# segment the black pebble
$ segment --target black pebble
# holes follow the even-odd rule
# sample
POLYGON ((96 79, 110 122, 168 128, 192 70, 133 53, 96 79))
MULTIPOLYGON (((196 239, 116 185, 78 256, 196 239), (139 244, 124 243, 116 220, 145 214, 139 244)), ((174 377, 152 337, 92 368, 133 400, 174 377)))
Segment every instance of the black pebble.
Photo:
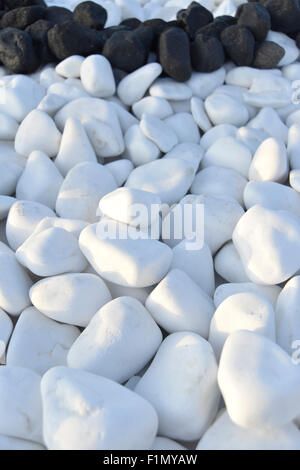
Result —
POLYGON ((139 19, 135 18, 128 18, 124 20, 119 24, 127 26, 130 30, 133 30, 137 28, 141 25, 141 21, 139 19))
POLYGON ((228 15, 222 15, 224 16, 217 17, 214 21, 199 29, 196 34, 201 33, 211 36, 217 37, 219 40, 221 35, 222 31, 228 27, 237 23, 237 19, 228 15))
POLYGON ((73 19, 73 15, 71 11, 63 7, 53 6, 48 8, 47 9, 44 19, 51 22, 55 24, 59 24, 63 23, 67 21, 72 21, 73 19))
POLYGON ((223 47, 219 39, 215 37, 211 36, 207 36, 204 34, 200 33, 196 35, 195 40, 191 44, 191 55, 192 65, 195 70, 199 72, 208 73, 218 70, 225 62, 225 56, 223 47))
POLYGON ((131 31, 117 31, 106 41, 102 53, 110 62, 112 66, 120 69, 129 73, 145 65, 147 58, 147 51, 140 39, 131 31))
POLYGON ((9 27, 0 31, 0 59, 5 66, 14 73, 31 73, 35 71, 39 65, 38 59, 34 49, 30 33, 9 27))
POLYGON ((34 48, 41 62, 45 64, 51 62, 55 61, 55 58, 53 54, 50 50, 48 44, 47 32, 54 26, 51 22, 42 19, 37 21, 31 25, 27 27, 25 31, 29 33, 32 39, 34 48))
POLYGON ((149 26, 143 24, 138 27, 139 28, 134 29, 134 30, 133 34, 142 42, 146 50, 148 55, 152 47, 154 40, 154 34, 152 28, 149 26))
POLYGON ((236 15, 238 19, 238 24, 242 26, 248 27, 254 36, 257 41, 263 41, 266 37, 268 33, 271 28, 271 18, 269 13, 267 9, 261 4, 257 2, 247 3, 243 4, 238 7, 236 15))
POLYGON ((56 25, 48 31, 48 40, 49 48, 58 60, 62 60, 72 55, 77 54, 85 56, 96 53, 101 53, 104 42, 103 37, 100 32, 87 28, 74 22, 66 22, 61 24, 56 25))
POLYGON ((184 82, 190 78, 192 71, 190 53, 190 45, 188 36, 185 31, 179 28, 171 28, 166 30, 160 35, 159 42, 159 60, 163 68, 164 72, 172 78, 180 82, 184 82))
POLYGON ((78 23, 90 28, 99 30, 103 28, 107 19, 107 12, 102 6, 91 1, 85 1, 76 6, 73 13, 73 20, 78 23))
POLYGON ((156 52, 158 48, 158 43, 160 34, 167 29, 170 28, 170 25, 162 19, 157 18, 155 19, 146 20, 142 25, 151 27, 153 34, 152 50, 156 52))
POLYGON ((43 19, 46 11, 45 7, 39 6, 30 6, 18 8, 12 10, 6 13, 2 18, 1 23, 1 27, 4 28, 9 27, 13 27, 19 29, 24 29, 28 26, 40 19, 43 19))
POLYGON ((279 31, 285 33, 292 33, 300 30, 300 4, 298 0, 268 0, 265 5, 271 16, 271 20, 272 30, 279 31))
POLYGON ((105 41, 111 37, 114 33, 122 31, 131 31, 131 30, 128 26, 124 25, 115 25, 117 26, 112 26, 104 29, 102 32, 105 41))
POLYGON ((177 13, 177 18, 178 22, 182 25, 191 38, 193 39, 197 30, 202 27, 212 22, 214 18, 211 12, 204 7, 198 3, 192 2, 187 9, 181 10, 177 13))
POLYGON ((282 47, 275 43, 271 41, 264 41, 257 46, 255 52, 254 59, 252 65, 253 67, 261 69, 271 69, 276 67, 284 55, 285 51, 282 47))
POLYGON ((42 6, 46 7, 47 6, 45 1, 43 0, 4 0, 4 2, 6 5, 8 10, 10 10, 21 7, 36 5, 42 6))
POLYGON ((241 66, 251 66, 254 56, 255 40, 253 35, 250 30, 242 26, 237 25, 233 25, 225 29, 221 34, 221 41, 228 56, 236 65, 241 66))

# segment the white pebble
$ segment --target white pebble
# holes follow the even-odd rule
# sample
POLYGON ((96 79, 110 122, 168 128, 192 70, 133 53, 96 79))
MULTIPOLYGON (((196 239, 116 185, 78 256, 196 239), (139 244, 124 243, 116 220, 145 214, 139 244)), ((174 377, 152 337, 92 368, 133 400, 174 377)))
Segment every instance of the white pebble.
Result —
POLYGON ((215 271, 224 279, 228 282, 234 283, 235 282, 248 282, 249 279, 244 269, 242 262, 238 253, 232 242, 229 242, 223 246, 216 255, 214 261, 215 271))
POLYGON ((149 92, 151 96, 163 98, 167 100, 179 100, 177 101, 189 99, 192 97, 192 92, 191 88, 184 83, 175 82, 175 81, 169 78, 161 78, 156 80, 150 88, 149 92))
POLYGON ((139 166, 148 163, 157 159, 161 154, 159 147, 151 140, 145 136, 141 129, 139 125, 135 124, 129 128, 125 134, 124 138, 126 151, 130 159, 135 166, 139 166))
POLYGON ((143 113, 147 112, 148 114, 152 114, 156 116, 161 119, 165 119, 173 114, 173 111, 171 106, 167 100, 163 98, 152 96, 147 96, 136 102, 132 105, 133 114, 134 113, 138 119, 142 118, 143 113))
POLYGON ((55 69, 56 73, 60 75, 65 78, 79 78, 80 76, 80 69, 82 64, 84 60, 84 57, 79 55, 74 55, 69 57, 68 57, 62 61, 57 65, 55 69))
POLYGON ((285 182, 287 178, 289 168, 286 148, 283 142, 275 138, 269 138, 262 142, 256 151, 253 157, 249 170, 249 180, 264 181, 285 182))
POLYGON ((197 97, 193 97, 191 100, 191 112, 194 119, 196 123, 203 132, 206 132, 212 128, 212 125, 206 113, 204 105, 203 100, 197 97))
POLYGON ((133 169, 133 165, 130 160, 124 158, 124 159, 114 161, 106 164, 105 166, 112 174, 117 184, 117 186, 122 186, 127 179, 128 179, 129 175, 133 169))
POLYGON ((252 293, 257 294, 263 297, 270 302, 274 309, 275 309, 278 297, 281 291, 280 287, 275 285, 273 286, 265 286, 249 282, 245 283, 233 283, 221 284, 216 290, 214 296, 214 302, 217 308, 226 298, 235 294, 242 293, 252 293))
POLYGON ((242 126, 246 124, 249 119, 249 113, 245 105, 237 100, 227 95, 219 93, 215 93, 206 98, 204 105, 209 118, 213 124, 217 125, 224 124, 231 124, 237 126, 242 126))
POLYGON ((274 210, 283 210, 292 212, 300 218, 300 194, 290 187, 278 183, 267 181, 251 181, 245 186, 244 197, 244 202, 247 209, 258 204, 266 208, 274 210))
POLYGON ((85 89, 90 95, 101 98, 108 97, 114 95, 116 88, 115 81, 113 73, 112 68, 109 61, 103 56, 98 54, 94 54, 96 55, 91 55, 84 59, 80 69, 80 75, 81 81, 85 89))
POLYGON ((169 127, 173 129, 173 130, 177 136, 179 143, 191 143, 198 144, 200 140, 200 135, 199 130, 191 114, 182 112, 183 113, 177 113, 165 119, 164 121, 169 127))
POLYGON ((178 142, 178 138, 177 135, 171 126, 167 125, 166 123, 155 116, 147 113, 144 113, 140 122, 140 128, 145 136, 155 143, 163 153, 169 152, 178 142))
POLYGON ((224 83, 226 72, 224 67, 220 67, 217 71, 209 73, 205 73, 193 72, 191 78, 187 81, 187 85, 189 86, 192 91, 192 94, 204 100, 218 87, 224 83))
POLYGON ((151 63, 144 66, 125 76, 120 82, 118 86, 117 91, 119 97, 124 104, 130 106, 142 99, 148 89, 154 81, 162 72, 162 66, 158 63, 151 63))
POLYGON ((176 158, 181 159, 193 165, 194 171, 196 172, 203 157, 204 153, 202 147, 198 144, 190 142, 184 142, 176 145, 171 151, 164 155, 163 159, 170 158, 176 158))

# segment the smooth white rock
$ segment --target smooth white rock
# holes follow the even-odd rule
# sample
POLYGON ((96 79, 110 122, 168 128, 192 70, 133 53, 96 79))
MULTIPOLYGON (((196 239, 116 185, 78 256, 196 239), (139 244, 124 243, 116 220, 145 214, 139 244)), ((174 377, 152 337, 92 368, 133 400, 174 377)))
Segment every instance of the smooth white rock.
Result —
POLYGON ((54 83, 50 85, 47 91, 47 93, 56 95, 62 97, 68 102, 81 98, 88 97, 89 95, 86 90, 82 87, 79 87, 69 83, 69 84, 65 82, 63 83, 54 83))
POLYGON ((214 261, 215 271, 224 279, 228 282, 234 283, 235 282, 248 282, 249 279, 244 269, 242 262, 238 253, 232 242, 227 242, 218 252, 215 257, 214 261))
POLYGON ((18 164, 14 162, 8 161, 0 161, 0 194, 7 196, 14 195, 18 181, 22 173, 22 167, 18 164))
POLYGON ((149 89, 149 94, 155 97, 164 98, 168 100, 179 100, 177 101, 189 99, 192 97, 192 91, 190 87, 185 83, 181 83, 177 82, 170 78, 158 78, 149 89))
POLYGON ((126 187, 152 192, 158 196, 163 203, 172 204, 178 201, 186 194, 192 183, 195 172, 193 166, 186 161, 176 158, 171 158, 167 159, 162 159, 151 162, 134 169, 131 173, 126 183, 126 187))
POLYGON ((144 66, 125 76, 120 82, 117 89, 117 93, 119 97, 123 103, 129 106, 142 99, 148 89, 154 81, 162 72, 162 66, 158 63, 151 63, 144 66))
POLYGON ((162 333, 150 314, 138 300, 130 297, 121 297, 111 301, 103 307, 94 315, 89 324, 72 346, 68 354, 68 365, 73 368, 84 370, 118 382, 123 383, 142 369, 154 356, 162 340, 162 333))
POLYGON ((291 360, 290 356, 274 342, 262 335, 249 331, 238 330, 232 333, 226 340, 221 357, 218 374, 218 382, 230 417, 235 424, 245 428, 265 428, 279 427, 289 423, 299 414, 300 406, 298 398, 300 389, 300 375, 297 367, 291 360))
MULTIPOLYGON (((172 251, 165 244, 153 239, 113 239, 103 236, 103 232, 109 227, 107 221, 103 221, 89 226, 82 231, 79 241, 81 250, 91 265, 103 278, 120 285, 132 287, 146 287, 157 283, 165 276, 169 269, 172 259, 172 251)), ((120 225, 116 221, 111 221, 111 227, 117 230, 120 225)))
POLYGON ((112 174, 117 184, 117 186, 122 186, 124 183, 128 178, 130 174, 133 169, 133 165, 131 161, 127 159, 123 159, 119 160, 108 163, 105 166, 112 174))
POLYGON ((16 191, 16 197, 20 200, 28 200, 37 202, 49 207, 51 209, 55 208, 56 201, 59 190, 63 182, 63 177, 54 164, 47 155, 40 151, 33 151, 28 158, 26 166, 17 184, 16 191))
POLYGON ((129 128, 125 134, 124 138, 126 151, 128 156, 134 165, 137 166, 143 165, 152 161, 156 160, 161 154, 159 147, 151 140, 145 136, 141 129, 139 125, 135 124, 129 128))
POLYGON ((148 114, 152 114, 156 116, 161 119, 165 119, 173 114, 173 111, 171 106, 167 100, 163 98, 152 96, 147 96, 136 102, 132 105, 132 110, 135 115, 138 119, 142 118, 143 113, 147 112, 148 114))
POLYGON ((44 217, 37 225, 32 233, 35 235, 42 232, 48 228, 57 227, 61 228, 71 233, 74 237, 78 239, 82 230, 89 224, 81 220, 72 219, 68 219, 57 217, 44 217))
POLYGON ((257 429, 243 428, 233 423, 227 413, 224 409, 222 412, 203 436, 196 448, 198 451, 211 450, 255 450, 272 450, 276 451, 281 450, 299 450, 300 446, 299 436, 299 431, 295 425, 291 423, 279 428, 275 427, 267 429, 257 429))
POLYGON ((163 158, 176 158, 181 159, 188 162, 188 163, 192 164, 195 171, 196 172, 203 157, 204 153, 202 147, 198 144, 190 142, 184 142, 177 144, 169 153, 165 154, 163 158))
POLYGON ((245 270, 251 281, 259 284, 274 285, 285 281, 296 273, 300 266, 300 223, 298 217, 291 213, 286 211, 274 211, 258 205, 252 207, 241 217, 236 226, 233 233, 232 238, 242 260, 245 270))
POLYGON ((300 124, 294 124, 289 128, 288 135, 288 144, 287 148, 290 165, 293 170, 298 169, 300 169, 300 124))
POLYGON ((83 162, 93 162, 97 163, 97 158, 94 150, 88 138, 85 130, 80 121, 76 118, 69 117, 66 121, 58 153, 56 158, 55 163, 60 172, 64 176, 76 165, 83 162))
POLYGON ((53 227, 31 236, 17 249, 16 254, 17 260, 34 274, 42 277, 53 276, 59 274, 71 272, 82 272, 86 267, 87 263, 79 248, 77 239, 69 232, 59 227, 53 227))
POLYGON ((202 167, 205 168, 211 166, 220 166, 238 171, 243 176, 247 178, 252 159, 252 156, 250 150, 238 140, 233 137, 224 137, 219 139, 212 145, 207 150, 202 161, 202 167))
POLYGON ((15 137, 19 126, 17 121, 12 117, 8 114, 3 112, 0 112, 0 139, 3 140, 14 140, 15 137))
POLYGON ((96 97, 103 98, 108 97, 114 95, 116 88, 115 81, 113 73, 112 68, 109 61, 104 56, 97 54, 93 54, 84 59, 80 69, 80 75, 81 81, 86 91, 91 95, 96 97))
POLYGON ((48 64, 42 68, 39 73, 38 80, 38 81, 42 87, 46 89, 54 83, 58 82, 62 83, 64 82, 64 78, 56 73, 54 64, 48 64))
POLYGON ((159 433, 169 438, 190 441, 199 438, 206 430, 216 415, 219 401, 219 392, 217 384, 217 364, 212 348, 206 340, 194 333, 179 332, 169 335, 163 342, 150 366, 137 385, 135 391, 150 402, 156 410, 159 418, 159 433))
POLYGON ((31 280, 27 273, 17 261, 14 254, 8 252, 6 253, 2 251, 0 254, 0 307, 10 314, 15 315, 19 315, 22 310, 30 304, 29 296, 28 292, 32 284, 31 280))
POLYGON ((40 150, 50 157, 54 157, 58 153, 61 137, 61 135, 51 117, 42 111, 38 110, 33 110, 25 118, 20 125, 15 138, 15 150, 22 155, 27 157, 35 150, 40 150))
POLYGON ((275 322, 275 315, 274 310, 270 302, 260 295, 254 293, 246 292, 232 295, 225 299, 217 308, 213 316, 210 326, 209 337, 209 341, 218 359, 220 358, 223 347, 227 338, 235 331, 242 330, 253 331, 268 338, 272 341, 276 342, 275 322))
POLYGON ((252 154, 254 154, 257 150, 261 143, 265 140, 269 138, 269 135, 267 134, 263 131, 262 130, 248 127, 242 127, 237 130, 236 137, 239 140, 245 145, 248 147, 252 154))
POLYGON ((288 137, 288 128, 282 121, 279 117, 277 112, 272 108, 266 107, 261 109, 255 118, 248 122, 248 127, 261 130, 266 133, 272 137, 279 139, 285 143, 287 143, 288 137))
POLYGON ((191 114, 184 112, 176 113, 165 119, 164 121, 169 127, 173 129, 173 130, 177 136, 179 143, 191 143, 198 144, 200 140, 200 133, 198 127, 191 114))
POLYGON ((99 209, 104 215, 117 221, 137 227, 138 226, 148 226, 155 222, 155 221, 159 215, 157 210, 157 213, 152 212, 153 205, 159 209, 161 202, 158 196, 149 192, 126 187, 121 187, 101 198, 99 205, 99 209))
POLYGON ((249 118, 249 113, 245 105, 232 97, 228 95, 219 93, 214 93, 205 99, 204 106, 209 118, 214 125, 227 124, 231 124, 239 127, 244 125, 248 122, 249 118))
POLYGON ((50 116, 53 117, 67 102, 67 100, 62 96, 58 95, 54 93, 50 93, 46 95, 45 95, 43 99, 40 102, 37 108, 37 109, 46 113, 50 116))
POLYGON ((10 209, 15 202, 17 201, 16 198, 10 196, 0 195, 0 220, 6 219, 10 209))
POLYGON ((244 202, 247 209, 258 204, 266 208, 274 210, 283 210, 292 212, 300 218, 300 195, 295 190, 288 186, 270 181, 251 181, 245 186, 244 197, 244 202))
POLYGON ((295 276, 287 282, 278 297, 276 308, 276 320, 277 342, 291 357, 299 348, 299 335, 300 331, 299 312, 300 286, 300 276, 295 276))
POLYGON ((224 137, 236 137, 236 136, 238 129, 237 127, 230 124, 221 124, 213 127, 209 130, 202 136, 201 141, 200 143, 204 150, 206 151, 211 146, 218 140, 224 137))
POLYGON ((210 296, 212 296, 215 289, 214 267, 211 253, 208 245, 204 242, 202 249, 192 250, 188 250, 188 240, 183 240, 173 248, 173 257, 171 267, 171 269, 178 269, 185 272, 200 288, 210 296))
POLYGON ((232 169, 219 166, 210 166, 200 171, 200 172, 196 175, 191 188, 191 193, 201 195, 199 194, 215 197, 221 197, 232 198, 238 201, 242 206, 243 202, 243 195, 247 180, 238 172, 232 169))
POLYGON ((249 180, 264 181, 285 182, 287 178, 289 169, 286 147, 283 142, 275 138, 268 138, 259 146, 254 155, 249 170, 249 180))
POLYGON ((108 379, 84 371, 63 367, 56 367, 47 372, 43 377, 41 385, 44 416, 43 432, 46 445, 49 450, 125 450, 149 449, 152 445, 158 428, 157 416, 152 406, 146 401, 130 390, 108 379))
POLYGON ((80 330, 74 326, 62 324, 48 318, 41 313, 34 307, 30 307, 22 312, 15 327, 9 343, 6 360, 7 366, 14 366, 23 367, 31 370, 42 376, 50 368, 60 365, 66 365, 67 361, 67 353, 74 342, 80 334, 80 330))
POLYGON ((65 78, 79 78, 80 76, 80 69, 82 64, 84 60, 84 57, 79 55, 74 55, 69 57, 68 57, 60 62, 56 67, 55 69, 56 73, 60 75, 65 78))
POLYGON ((144 135, 156 144, 161 151, 165 153, 169 152, 179 141, 177 135, 171 126, 170 126, 155 116, 147 113, 144 113, 140 122, 140 128, 144 135))
POLYGON ((29 293, 32 304, 41 312, 48 317, 52 319, 60 322, 83 327, 86 327, 91 319, 101 307, 111 300, 111 296, 108 288, 100 277, 89 273, 69 273, 42 279, 32 286, 29 293))
POLYGON ((226 72, 224 67, 220 67, 217 71, 209 73, 205 73, 193 72, 191 77, 186 83, 190 88, 194 97, 195 96, 204 100, 219 86, 220 86, 224 83, 226 72))
POLYGON ((279 76, 281 75, 281 71, 277 69, 265 70, 258 69, 251 67, 243 66, 238 67, 234 67, 230 69, 227 73, 225 82, 230 85, 243 87, 246 88, 250 88, 253 81, 256 77, 264 76, 268 77, 271 73, 279 76))
POLYGON ((264 286, 256 284, 249 282, 245 283, 231 283, 223 284, 219 285, 215 291, 214 296, 214 301, 216 308, 226 299, 230 296, 235 294, 242 293, 252 293, 257 294, 263 297, 270 302, 274 309, 275 309, 278 297, 281 291, 280 287, 275 285, 273 286, 264 286))
POLYGON ((7 81, 2 82, 0 78, 0 111, 8 114, 18 122, 22 121, 30 111, 37 107, 39 103, 45 94, 44 88, 31 78, 24 75, 18 74, 13 76, 7 81))
POLYGON ((6 236, 9 244, 12 249, 15 250, 31 235, 40 221, 45 217, 54 217, 55 215, 53 211, 48 207, 37 202, 23 200, 25 201, 18 201, 12 205, 8 215, 6 226, 6 236))
MULTIPOLYGON (((300 170, 292 170, 290 173, 289 178, 289 182, 291 187, 299 193, 300 193, 300 170)), ((1 198, 0 201, 1 203, 1 198)))
POLYGON ((194 120, 199 127, 203 132, 206 132, 212 128, 212 125, 206 113, 204 105, 203 100, 197 97, 193 97, 191 100, 191 112, 194 120))
POLYGON ((85 127, 92 144, 96 153, 100 157, 110 157, 120 155, 124 150, 124 142, 119 120, 117 113, 113 104, 103 99, 91 98, 80 98, 65 105, 55 116, 55 121, 60 130, 64 128, 66 121, 69 117, 77 117, 85 127))
POLYGON ((214 305, 212 299, 183 271, 179 269, 172 269, 162 281, 156 286, 147 299, 145 305, 154 319, 163 329, 169 333, 184 331, 190 331, 198 334, 207 339, 208 337, 209 327, 214 311, 214 305))
POLYGON ((43 442, 42 435, 42 407, 40 389, 40 385, 41 379, 39 375, 28 369, 19 367, 7 366, 2 366, 0 369, 0 410, 1 416, 0 429, 0 433, 7 436, 19 438, 41 443, 43 442))
POLYGON ((280 32, 270 30, 267 35, 266 40, 275 42, 285 50, 285 54, 278 64, 278 67, 286 66, 296 61, 299 55, 299 50, 296 45, 295 41, 287 36, 287 35, 280 32))
POLYGON ((77 165, 70 170, 65 179, 61 187, 57 198, 56 207, 57 214, 61 217, 79 219, 92 223, 96 221, 98 215, 97 211, 99 200, 106 194, 116 189, 117 185, 114 178, 109 170, 99 163, 85 162, 77 165))
POLYGON ((173 440, 165 437, 156 437, 156 438, 153 445, 152 450, 178 450, 182 451, 186 450, 186 448, 180 444, 173 440))
POLYGON ((0 364, 4 363, 5 361, 5 353, 7 345, 13 329, 13 325, 12 321, 8 315, 0 308, 0 364))
POLYGON ((290 81, 282 77, 271 74, 261 74, 254 78, 249 89, 250 90, 243 93, 243 99, 245 103, 260 108, 266 107, 268 106, 274 108, 274 109, 289 105, 291 101, 292 90, 290 81))

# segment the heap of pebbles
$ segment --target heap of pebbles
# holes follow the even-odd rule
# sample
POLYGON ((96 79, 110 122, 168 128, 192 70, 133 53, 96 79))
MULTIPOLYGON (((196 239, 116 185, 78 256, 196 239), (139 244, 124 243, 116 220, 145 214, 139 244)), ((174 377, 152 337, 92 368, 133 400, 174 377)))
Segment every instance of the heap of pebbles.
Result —
POLYGON ((266 1, 238 6, 236 17, 224 16, 224 11, 235 14, 236 5, 228 0, 210 7, 216 17, 198 4, 176 1, 174 6, 149 6, 158 15, 177 14, 177 20, 143 20, 147 8, 131 0, 104 3, 108 12, 119 11, 121 26, 106 27, 106 10, 88 1, 71 11, 8 0, 2 2, 1 60, 0 99, 0 429, 0 449, 300 449, 300 329, 299 316, 300 286, 300 106, 297 86, 300 75, 298 40, 298 1, 266 1), (198 227, 199 206, 204 213, 199 237, 171 225, 181 209, 183 227, 189 218, 198 227), (54 56, 62 61, 41 67, 31 76, 16 73, 35 70, 40 62, 54 60, 54 56), (131 210, 135 203, 148 210, 137 217, 131 210), (95 38, 104 38, 100 52, 95 38), (194 69, 190 67, 189 47, 194 69), (162 210, 152 213, 153 206, 162 210))

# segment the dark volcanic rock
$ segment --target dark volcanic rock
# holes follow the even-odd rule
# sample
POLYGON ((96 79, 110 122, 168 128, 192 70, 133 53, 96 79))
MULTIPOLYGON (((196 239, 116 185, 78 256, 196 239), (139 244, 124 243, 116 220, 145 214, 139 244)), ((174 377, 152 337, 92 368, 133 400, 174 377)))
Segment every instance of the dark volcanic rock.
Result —
POLYGON ((0 60, 8 69, 15 73, 31 73, 35 71, 39 65, 38 57, 35 52, 30 34, 27 32, 12 28, 6 28, 0 31, 0 60))
POLYGON ((46 11, 45 7, 35 5, 37 6, 30 6, 18 8, 12 10, 5 13, 1 20, 1 28, 13 27, 19 29, 24 29, 28 26, 40 19, 43 19, 46 11))
POLYGON ((106 41, 102 53, 110 62, 113 67, 118 68, 129 73, 145 65, 148 56, 147 51, 140 39, 135 35, 135 31, 117 31, 106 41))
POLYGON ((271 17, 271 29, 277 31, 287 33, 291 33, 296 32, 300 30, 300 5, 298 0, 268 0, 265 4, 265 6, 269 12, 271 17))
POLYGON ((128 18, 124 20, 119 24, 127 26, 131 30, 133 30, 137 28, 142 24, 140 20, 136 18, 128 18))
POLYGON ((196 31, 200 28, 212 22, 213 20, 213 16, 211 12, 204 7, 198 3, 192 2, 187 9, 181 10, 177 13, 177 18, 178 22, 182 25, 191 38, 194 38, 196 31))
POLYGON ((54 24, 59 24, 63 23, 67 21, 72 21, 73 19, 73 15, 71 11, 67 9, 62 7, 53 6, 48 8, 45 14, 44 19, 53 23, 54 24))
POLYGON ((190 78, 192 71, 190 53, 190 45, 188 36, 185 31, 179 28, 169 28, 160 35, 159 42, 159 60, 165 73, 174 79, 180 82, 184 82, 190 78))
POLYGON ((253 67, 263 69, 271 69, 276 67, 284 55, 285 51, 282 47, 275 43, 271 41, 264 41, 257 46, 255 50, 254 59, 252 65, 253 67))
POLYGON ((43 6, 46 7, 46 2, 43 0, 4 0, 4 2, 7 8, 5 9, 10 10, 18 8, 35 5, 43 6))
POLYGON ((78 23, 90 28, 99 30, 103 28, 107 19, 107 12, 102 6, 91 1, 83 2, 76 6, 73 13, 73 20, 78 23))
POLYGON ((50 62, 55 61, 55 57, 49 48, 47 34, 50 29, 54 26, 51 22, 44 20, 38 20, 38 21, 27 27, 25 31, 31 35, 33 43, 34 48, 41 62, 46 64, 50 62))
POLYGON ((262 41, 266 38, 267 34, 271 28, 271 18, 269 13, 267 9, 261 4, 257 2, 247 3, 240 5, 237 11, 238 24, 242 26, 248 27, 254 36, 257 41, 262 41))
POLYGON ((224 16, 217 17, 212 23, 210 23, 203 27, 197 30, 196 34, 200 33, 204 34, 208 36, 216 36, 219 40, 222 32, 222 31, 228 27, 237 23, 237 19, 228 15, 224 15, 224 16))
POLYGON ((73 22, 67 22, 56 25, 48 31, 48 42, 50 50, 58 60, 62 60, 72 55, 77 54, 85 56, 95 53, 101 53, 104 42, 101 32, 95 31, 73 22))
POLYGON ((250 30, 242 26, 237 25, 233 25, 225 29, 221 34, 221 41, 228 56, 236 65, 241 66, 249 66, 252 64, 254 56, 255 40, 253 35, 250 30))
POLYGON ((207 36, 204 34, 200 33, 196 35, 195 40, 191 44, 191 57, 192 65, 195 70, 199 72, 207 73, 212 72, 220 68, 224 64, 225 58, 224 50, 222 45, 219 39, 215 37, 211 36, 207 36))

